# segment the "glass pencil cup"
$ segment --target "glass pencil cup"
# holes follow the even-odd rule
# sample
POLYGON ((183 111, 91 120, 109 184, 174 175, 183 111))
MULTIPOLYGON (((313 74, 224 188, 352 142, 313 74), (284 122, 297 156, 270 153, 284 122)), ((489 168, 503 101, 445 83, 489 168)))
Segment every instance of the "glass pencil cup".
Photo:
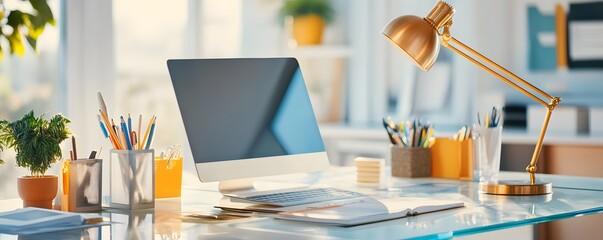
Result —
POLYGON ((67 179, 63 179, 63 181, 67 181, 68 183, 64 190, 64 194, 67 200, 66 203, 68 212, 76 212, 99 211, 103 208, 101 207, 102 191, 102 159, 76 159, 78 160, 69 161, 68 173, 65 175, 67 179))
POLYGON ((154 149, 142 150, 115 150, 111 150, 110 172, 110 207, 122 209, 143 209, 154 208, 155 199, 154 174, 154 149))
POLYGON ((155 198, 166 198, 179 197, 181 196, 182 176, 182 163, 183 159, 181 155, 180 157, 171 159, 162 159, 159 157, 155 157, 155 198))
POLYGON ((477 136, 475 142, 476 143, 475 150, 476 165, 474 177, 481 182, 496 182, 498 178, 498 174, 500 169, 502 134, 502 126, 487 128, 489 127, 477 126, 477 136))

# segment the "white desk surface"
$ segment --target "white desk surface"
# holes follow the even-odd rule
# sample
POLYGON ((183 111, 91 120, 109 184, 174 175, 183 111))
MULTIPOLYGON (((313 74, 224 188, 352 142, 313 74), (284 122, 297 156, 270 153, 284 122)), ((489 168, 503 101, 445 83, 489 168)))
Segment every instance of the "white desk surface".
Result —
MULTIPOLYGON (((101 213, 115 223, 109 226, 94 229, 49 233, 33 236, 22 236, 0 235, 0 239, 171 239, 366 239, 397 239, 416 238, 420 239, 443 238, 472 234, 581 216, 603 212, 603 179, 571 177, 550 175, 539 175, 543 180, 553 182, 554 193, 550 195, 527 197, 510 197, 486 195, 477 192, 476 182, 446 179, 424 178, 414 179, 392 178, 388 189, 382 189, 362 187, 355 184, 354 167, 345 167, 317 173, 287 175, 258 179, 256 186, 261 188, 278 187, 284 183, 290 184, 323 184, 380 196, 398 196, 425 197, 437 199, 454 199, 464 201, 467 207, 439 212, 347 228, 298 223, 261 217, 229 221, 197 223, 187 222, 181 219, 181 213, 199 213, 212 211, 213 207, 222 197, 217 191, 217 184, 200 184, 183 188, 183 198, 157 199, 155 209, 134 211, 119 211, 106 209, 101 213)), ((0 200, 0 211, 6 211, 20 207, 20 199, 0 200)), ((502 172, 500 177, 516 179, 528 178, 526 173, 502 172)))

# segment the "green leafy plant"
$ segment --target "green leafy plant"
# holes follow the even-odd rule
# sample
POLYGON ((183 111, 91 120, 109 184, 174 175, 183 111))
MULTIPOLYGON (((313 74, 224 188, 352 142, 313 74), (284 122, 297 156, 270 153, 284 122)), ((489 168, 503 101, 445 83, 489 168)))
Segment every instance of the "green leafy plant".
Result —
POLYGON ((279 16, 281 20, 288 16, 294 17, 307 15, 312 14, 316 14, 322 18, 326 23, 331 23, 334 18, 335 12, 333 9, 329 0, 286 0, 281 8, 280 7, 279 16))
MULTIPOLYGON (((34 50, 34 52, 37 48, 37 40, 44 30, 47 23, 53 26, 56 24, 53 14, 46 0, 19 0, 23 2, 28 1, 34 11, 24 11, 17 9, 6 9, 4 0, 0 0, 0 38, 4 38, 8 40, 10 50, 10 54, 16 54, 21 56, 25 53, 25 48, 23 42, 23 36, 34 50)), ((2 47, 0 44, 0 60, 3 56, 2 52, 2 47)))
POLYGON ((16 162, 19 167, 28 168, 32 176, 42 176, 49 169, 51 164, 54 163, 62 157, 62 153, 59 144, 64 140, 68 138, 71 132, 66 126, 71 121, 60 114, 56 115, 49 120, 43 119, 44 115, 37 117, 34 116, 34 112, 30 111, 19 120, 13 122, 9 122, 5 120, 0 121, 0 146, 3 147, 13 148, 16 152, 16 162))

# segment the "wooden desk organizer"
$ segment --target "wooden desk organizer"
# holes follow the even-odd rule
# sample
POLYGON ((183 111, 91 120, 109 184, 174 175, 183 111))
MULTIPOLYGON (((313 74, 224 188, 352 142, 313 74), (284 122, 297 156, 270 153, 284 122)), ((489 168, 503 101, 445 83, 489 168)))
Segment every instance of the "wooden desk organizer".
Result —
POLYGON ((447 138, 437 138, 431 149, 432 164, 431 165, 431 176, 434 177, 461 179, 473 179, 474 153, 474 141, 470 138, 463 141, 459 141, 447 138))
POLYGON ((391 156, 392 176, 397 177, 405 177, 409 178, 420 177, 431 177, 431 163, 430 148, 407 147, 391 146, 391 156))

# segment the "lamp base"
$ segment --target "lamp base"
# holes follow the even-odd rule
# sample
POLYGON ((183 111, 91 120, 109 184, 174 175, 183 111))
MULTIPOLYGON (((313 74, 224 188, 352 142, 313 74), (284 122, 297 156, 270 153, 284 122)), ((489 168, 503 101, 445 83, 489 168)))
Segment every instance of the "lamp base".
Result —
POLYGON ((489 194, 504 195, 539 195, 548 194, 552 193, 552 183, 544 183, 536 181, 536 183, 532 184, 528 181, 521 181, 515 180, 513 181, 500 181, 497 183, 484 183, 480 182, 479 187, 480 192, 489 194))

